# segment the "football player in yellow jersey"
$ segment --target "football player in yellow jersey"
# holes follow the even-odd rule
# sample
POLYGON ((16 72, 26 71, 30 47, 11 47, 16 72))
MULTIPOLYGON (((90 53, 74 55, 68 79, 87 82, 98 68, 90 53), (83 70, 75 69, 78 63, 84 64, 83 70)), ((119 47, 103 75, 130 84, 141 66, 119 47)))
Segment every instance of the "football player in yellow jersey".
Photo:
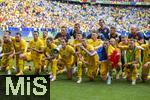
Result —
MULTIPOLYGON (((103 45, 103 41, 100 39, 98 39, 98 34, 94 31, 91 35, 91 39, 88 39, 88 44, 92 45, 93 46, 95 50, 97 50, 103 45)), ((100 69, 99 67, 97 71, 99 72, 100 71, 101 72, 106 69, 104 68, 107 68, 107 64, 104 60, 104 62, 100 62, 100 69)))
POLYGON ((80 45, 82 41, 82 34, 76 34, 75 36, 77 37, 69 43, 73 48, 74 46, 74 48, 76 52, 78 48, 79 49, 78 45, 80 45))
POLYGON ((87 68, 87 75, 91 81, 94 79, 94 75, 98 74, 97 73, 99 59, 98 58, 97 52, 95 51, 93 46, 88 44, 86 40, 84 39, 82 40, 82 44, 78 46, 81 48, 77 53, 78 57, 77 65, 78 67, 78 79, 77 83, 81 83, 82 81, 82 72, 83 68, 87 68))
POLYGON ((20 59, 20 55, 24 53, 25 53, 26 47, 26 41, 25 40, 21 38, 21 34, 20 33, 16 33, 16 35, 14 39, 12 39, 13 45, 14 45, 15 53, 12 55, 15 55, 16 60, 16 64, 17 74, 15 75, 23 75, 24 66, 24 62, 23 59, 20 59))
MULTIPOLYGON (((45 48, 47 44, 46 44, 48 33, 49 32, 45 31, 44 30, 42 38, 40 38, 43 43, 44 47, 45 48)), ((46 61, 42 60, 41 65, 41 71, 44 71, 45 63, 45 62, 46 61)), ((44 54, 42 54, 42 59, 44 58, 44 54)))
POLYGON ((140 46, 145 49, 141 51, 141 56, 142 60, 141 58, 142 62, 142 76, 141 76, 144 83, 148 78, 148 77, 150 69, 150 44, 149 43, 145 44, 147 43, 144 43, 144 39, 141 39, 139 42, 140 46))
POLYGON ((76 34, 76 38, 75 39, 71 41, 70 45, 76 48, 76 45, 81 44, 82 38, 82 34, 76 34))
POLYGON ((11 71, 13 64, 13 59, 14 47, 10 38, 7 34, 4 34, 3 39, 2 52, 1 56, 2 56, 1 64, 2 68, 0 68, 4 71, 8 71, 7 72, 10 76, 11 72, 11 71))
POLYGON ((46 41, 47 46, 46 46, 44 50, 44 54, 45 56, 43 60, 46 60, 46 65, 48 69, 49 64, 50 64, 52 72, 52 76, 53 76, 51 80, 51 81, 55 81, 56 79, 56 73, 57 75, 56 71, 58 70, 57 64, 58 60, 58 54, 55 54, 55 48, 57 47, 52 41, 53 39, 49 37, 48 37, 46 41))
POLYGON ((62 47, 60 48, 59 53, 61 57, 58 62, 61 66, 65 66, 67 70, 67 73, 68 79, 72 79, 72 67, 74 63, 75 50, 74 49, 72 46, 68 45, 64 39, 62 39, 61 42, 62 47))
POLYGON ((93 32, 91 36, 91 39, 88 39, 88 44, 92 45, 96 51, 101 45, 102 47, 103 41, 100 39, 98 39, 98 34, 94 32, 93 32))
POLYGON ((44 30, 43 35, 41 39, 43 43, 43 44, 45 48, 47 44, 46 43, 48 35, 48 33, 49 32, 45 31, 44 30))
POLYGON ((103 45, 102 46, 98 48, 97 53, 99 57, 100 69, 97 71, 100 72, 100 76, 103 81, 106 81, 107 79, 107 77, 109 65, 107 53, 108 48, 109 44, 109 41, 104 41, 103 45))
POLYGON ((108 85, 111 84, 112 72, 113 69, 116 69, 116 79, 119 79, 119 74, 121 67, 121 58, 120 60, 121 56, 120 58, 121 54, 120 50, 121 49, 117 48, 117 44, 115 39, 111 38, 110 41, 110 45, 108 47, 108 54, 107 52, 108 56, 109 62, 110 63, 109 72, 107 83, 108 85))
POLYGON ((135 85, 136 84, 136 80, 138 72, 139 61, 141 52, 140 53, 140 49, 139 51, 138 49, 135 45, 135 41, 134 40, 130 40, 129 44, 129 48, 127 49, 126 53, 125 57, 126 55, 126 60, 127 60, 125 64, 124 63, 125 68, 126 69, 124 69, 127 76, 127 80, 130 81, 132 81, 132 85, 135 85))
MULTIPOLYGON (((141 39, 139 40, 133 40, 135 41, 135 45, 138 50, 139 54, 140 54, 139 59, 139 65, 137 67, 138 72, 137 77, 138 78, 140 79, 140 70, 142 65, 141 58, 141 54, 142 48, 139 43, 141 39)), ((134 41, 130 39, 129 41, 134 41)))
MULTIPOLYGON (((6 31, 5 30, 4 35, 8 35, 7 36, 10 40, 15 38, 11 36, 11 32, 10 31, 6 31)), ((3 38, 1 41, 1 44, 3 44, 3 38)))
MULTIPOLYGON (((76 52, 78 48, 79 49, 78 45, 80 45, 82 41, 82 34, 76 34, 75 37, 75 39, 71 41, 70 46, 71 44, 72 48, 73 46, 76 52)), ((76 54, 74 60, 75 66, 77 66, 77 58, 76 54)), ((75 73, 77 71, 77 67, 74 67, 73 73, 75 73)))
MULTIPOLYGON (((126 37, 121 37, 121 41, 118 45, 118 47, 122 47, 120 48, 121 50, 121 61, 122 65, 124 65, 126 61, 126 56, 125 58, 126 50, 122 49, 123 48, 128 48, 128 38, 126 37)), ((122 66, 122 77, 125 78, 126 76, 124 72, 124 66, 122 66)))
POLYGON ((31 61, 32 59, 33 63, 35 70, 35 74, 37 75, 40 73, 41 69, 41 65, 42 55, 44 47, 43 42, 39 39, 38 34, 37 30, 36 32, 35 30, 33 34, 34 39, 30 41, 28 47, 27 51, 32 53, 26 53, 22 55, 21 56, 22 59, 30 61, 31 61))

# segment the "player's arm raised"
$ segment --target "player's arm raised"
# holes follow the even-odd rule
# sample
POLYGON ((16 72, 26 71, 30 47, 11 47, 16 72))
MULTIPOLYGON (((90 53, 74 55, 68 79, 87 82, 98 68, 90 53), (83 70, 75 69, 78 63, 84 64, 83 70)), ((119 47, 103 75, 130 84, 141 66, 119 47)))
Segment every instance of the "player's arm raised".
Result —
POLYGON ((85 48, 82 46, 80 46, 81 49, 85 51, 85 52, 91 56, 94 56, 97 52, 94 50, 90 50, 90 51, 85 48))

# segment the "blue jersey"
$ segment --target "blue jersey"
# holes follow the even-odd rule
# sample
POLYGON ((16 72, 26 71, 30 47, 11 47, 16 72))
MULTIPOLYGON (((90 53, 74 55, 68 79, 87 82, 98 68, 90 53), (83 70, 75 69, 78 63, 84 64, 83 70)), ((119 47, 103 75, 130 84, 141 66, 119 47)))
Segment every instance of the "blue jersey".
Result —
POLYGON ((109 40, 109 34, 108 36, 109 32, 109 28, 105 27, 102 29, 98 29, 98 33, 102 35, 99 36, 103 35, 104 37, 103 41, 104 40, 109 40))
POLYGON ((72 31, 71 30, 69 34, 71 38, 72 35, 74 39, 76 38, 76 34, 83 34, 81 35, 83 36, 81 37, 86 38, 86 34, 80 30, 80 31, 81 32, 77 33, 73 30, 72 31))
POLYGON ((144 39, 144 35, 140 32, 135 33, 137 34, 131 34, 131 32, 128 36, 128 38, 132 39, 136 39, 139 40, 144 39))
MULTIPOLYGON (((105 40, 106 40, 105 36, 102 34, 98 34, 98 38, 104 41, 105 40)), ((92 35, 91 32, 87 37, 87 39, 90 39, 92 35)))
POLYGON ((107 53, 105 47, 103 46, 99 48, 98 47, 97 53, 99 57, 99 61, 103 61, 108 59, 107 53))
POLYGON ((147 41, 148 40, 150 39, 150 31, 148 31, 144 33, 144 37, 147 41))

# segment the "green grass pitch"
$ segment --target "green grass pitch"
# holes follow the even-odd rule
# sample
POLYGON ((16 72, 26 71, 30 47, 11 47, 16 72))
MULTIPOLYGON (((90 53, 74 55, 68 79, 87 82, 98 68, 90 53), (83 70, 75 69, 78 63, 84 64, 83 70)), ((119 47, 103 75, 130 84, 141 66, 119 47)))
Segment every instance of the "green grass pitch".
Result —
MULTIPOLYGON (((83 78, 83 82, 81 84, 77 84, 76 82, 77 78, 75 76, 77 75, 74 75, 73 80, 67 80, 66 75, 66 73, 58 75, 57 79, 55 82, 51 82, 50 85, 50 100, 150 100, 150 81, 145 82, 147 83, 142 83, 142 82, 138 80, 137 83, 137 85, 133 86, 128 82, 125 80, 113 80, 111 85, 107 85, 105 81, 100 80, 99 76, 95 78, 96 79, 92 82, 88 81, 88 79, 84 74, 83 78)), ((25 75, 33 75, 34 73, 34 68, 31 72, 27 71, 25 71, 25 75)), ((32 67, 32 63, 27 63, 24 65, 31 65, 32 67)), ((2 75, 6 73, 4 73, 0 71, 0 75, 2 75)), ((17 73, 13 71, 14 76, 17 73)), ((46 73, 44 72, 40 73, 42 74, 42 75, 46 73)))
MULTIPOLYGON (((125 80, 113 80, 111 85, 107 85, 105 81, 100 80, 99 76, 98 78, 97 76, 93 82, 88 81, 88 79, 84 74, 83 78, 83 82, 81 84, 77 84, 76 81, 77 79, 74 74, 73 80, 67 80, 66 75, 66 73, 58 75, 57 79, 55 82, 51 82, 50 85, 50 100, 150 100, 150 81, 145 82, 147 83, 142 83, 142 82, 138 80, 137 83, 137 85, 133 86, 128 82, 125 80)), ((25 73, 26 75, 30 75, 34 74, 34 70, 33 70, 30 72, 26 71, 25 73)), ((6 73, 4 73, 0 71, 0 75, 4 74, 6 73)), ((14 76, 16 72, 13 72, 14 76)), ((42 75, 46 73, 44 72, 43 72, 42 75)))
POLYGON ((76 81, 76 77, 74 77, 72 81, 66 79, 66 75, 59 75, 56 82, 51 82, 50 91, 50 100, 150 100, 150 81, 145 82, 147 83, 142 83, 141 81, 137 81, 137 85, 133 86, 128 82, 125 80, 114 80, 112 81, 112 85, 108 85, 103 81, 99 79, 101 78, 96 78, 93 82, 89 82, 87 77, 84 76, 83 81, 81 84, 77 84, 76 81))

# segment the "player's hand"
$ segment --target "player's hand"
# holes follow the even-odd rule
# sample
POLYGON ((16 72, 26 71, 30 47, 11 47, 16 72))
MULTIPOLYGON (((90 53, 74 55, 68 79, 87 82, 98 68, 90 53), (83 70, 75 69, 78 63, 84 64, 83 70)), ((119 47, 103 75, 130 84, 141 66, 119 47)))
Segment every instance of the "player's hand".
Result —
POLYGON ((13 58, 14 54, 12 54, 8 56, 8 60, 9 59, 13 58))
POLYGON ((28 52, 32 51, 32 49, 30 48, 28 48, 27 51, 28 52))
POLYGON ((31 48, 31 50, 36 51, 36 49, 35 48, 31 48))
POLYGON ((137 49, 143 50, 145 49, 140 46, 135 46, 137 47, 137 49))
POLYGON ((82 45, 80 44, 76 44, 75 47, 80 47, 82 45))
POLYGON ((83 48, 83 45, 79 45, 80 48, 83 48))
POLYGON ((84 49, 84 47, 82 45, 78 46, 82 49, 84 49))
POLYGON ((125 63, 124 66, 126 67, 130 64, 125 63))
POLYGON ((87 65, 90 64, 86 61, 83 62, 87 65))
POLYGON ((149 68, 150 68, 149 64, 150 66, 150 62, 146 62, 148 63, 144 64, 142 68, 146 69, 149 68))
POLYGON ((42 53, 40 51, 35 48, 31 48, 32 50, 37 52, 40 53, 42 53))
POLYGON ((44 58, 41 60, 43 62, 48 59, 44 58))
POLYGON ((79 56, 79 52, 75 52, 75 55, 78 56, 79 56))

